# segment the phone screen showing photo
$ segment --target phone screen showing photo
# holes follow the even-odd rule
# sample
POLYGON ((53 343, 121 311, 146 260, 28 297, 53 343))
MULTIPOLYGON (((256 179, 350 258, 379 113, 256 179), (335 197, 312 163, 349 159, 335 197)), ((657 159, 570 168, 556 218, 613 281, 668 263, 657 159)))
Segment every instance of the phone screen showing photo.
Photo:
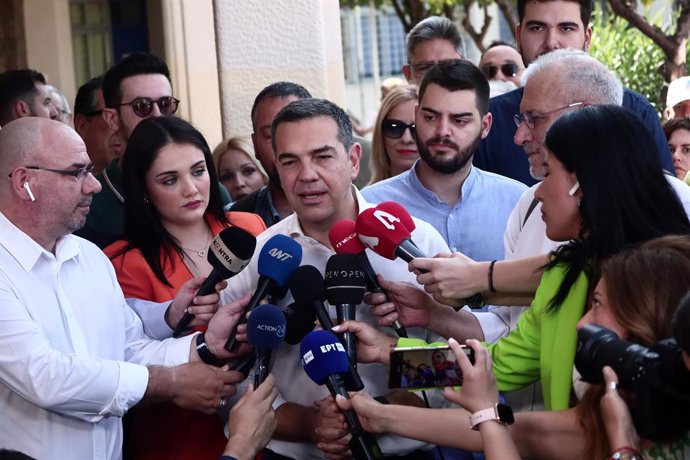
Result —
MULTIPOLYGON (((391 363, 389 381, 389 388, 415 389, 450 386, 461 386, 463 381, 462 375, 454 354, 450 348, 418 347, 420 348, 396 348, 391 353, 391 363)), ((468 348, 463 348, 472 361, 473 355, 472 350, 468 348)))

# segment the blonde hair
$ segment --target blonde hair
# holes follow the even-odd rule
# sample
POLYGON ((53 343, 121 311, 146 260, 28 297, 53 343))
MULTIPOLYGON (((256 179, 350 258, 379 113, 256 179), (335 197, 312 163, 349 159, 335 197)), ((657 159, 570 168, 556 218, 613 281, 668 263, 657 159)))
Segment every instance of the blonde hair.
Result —
POLYGON ((258 169, 264 180, 264 184, 268 182, 268 177, 262 165, 256 158, 252 144, 247 137, 238 136, 222 140, 217 147, 213 150, 212 155, 214 165, 220 177, 219 165, 224 154, 231 150, 237 150, 245 153, 258 169))
POLYGON ((382 123, 394 108, 403 103, 410 101, 418 101, 418 88, 414 85, 405 85, 394 88, 383 100, 376 121, 372 141, 372 147, 370 160, 371 178, 367 185, 373 184, 392 176, 390 159, 385 149, 384 136, 382 130, 382 123))

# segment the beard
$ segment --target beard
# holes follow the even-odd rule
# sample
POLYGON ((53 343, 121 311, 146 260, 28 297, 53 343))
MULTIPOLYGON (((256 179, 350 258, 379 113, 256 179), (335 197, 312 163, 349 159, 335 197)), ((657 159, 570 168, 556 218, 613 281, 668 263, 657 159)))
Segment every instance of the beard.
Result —
POLYGON ((461 150, 460 146, 449 139, 436 136, 424 142, 417 138, 418 150, 421 158, 431 169, 442 174, 453 174, 461 170, 471 160, 481 138, 481 133, 478 133, 471 143, 465 148, 461 150), (444 159, 434 156, 429 149, 429 144, 440 144, 452 148, 456 153, 450 158, 444 159))

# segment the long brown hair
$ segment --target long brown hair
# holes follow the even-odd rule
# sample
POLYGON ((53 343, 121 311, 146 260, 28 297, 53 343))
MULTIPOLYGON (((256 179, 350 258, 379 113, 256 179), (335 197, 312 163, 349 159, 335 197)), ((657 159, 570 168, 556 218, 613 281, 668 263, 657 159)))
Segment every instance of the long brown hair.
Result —
MULTIPOLYGON (((601 266, 601 273, 606 282, 609 306, 616 320, 628 333, 626 340, 649 347, 659 340, 673 336, 673 316, 680 301, 690 288, 690 236, 673 235, 652 239, 615 255, 603 262, 601 266)), ((578 417, 586 433, 585 458, 605 458, 610 450, 606 436, 606 432, 599 408, 605 390, 603 385, 591 385, 578 406, 578 417)))

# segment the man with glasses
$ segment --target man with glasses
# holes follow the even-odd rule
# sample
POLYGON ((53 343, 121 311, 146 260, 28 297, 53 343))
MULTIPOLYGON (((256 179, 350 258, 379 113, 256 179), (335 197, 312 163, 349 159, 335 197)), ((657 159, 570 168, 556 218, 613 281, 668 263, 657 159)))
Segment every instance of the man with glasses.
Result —
MULTIPOLYGON (((10 122, 0 132, 0 346, 5 352, 0 363, 0 398, 3 402, 0 420, 0 446, 21 451, 35 458, 121 458, 123 433, 121 419, 125 412, 143 400, 172 402, 180 407, 212 413, 225 404, 225 397, 235 394, 234 384, 243 379, 243 374, 207 364, 209 355, 228 359, 223 346, 229 332, 236 324, 238 314, 246 305, 246 299, 225 307, 211 320, 206 333, 158 342, 146 336, 140 319, 128 306, 118 285, 112 266, 106 256, 94 245, 70 234, 84 224, 93 198, 102 187, 91 173, 92 167, 83 142, 73 129, 60 122, 38 118, 27 118, 10 122)), ((182 288, 184 298, 175 299, 181 304, 188 305, 197 284, 182 288)))
MULTIPOLYGON (((483 171, 472 166, 472 157, 480 140, 487 135, 491 127, 491 114, 487 112, 489 95, 488 82, 478 68, 467 61, 456 60, 441 62, 428 71, 421 84, 415 118, 416 141, 420 158, 408 171, 362 189, 362 194, 369 202, 396 201, 402 204, 413 216, 428 222, 441 233, 451 250, 462 252, 476 260, 502 259, 503 251, 502 237, 509 214, 526 187, 516 181, 483 171)), ((410 125, 399 124, 389 127, 394 134, 413 129, 410 125)))
POLYGON ((89 80, 80 87, 77 93, 74 106, 74 125, 75 129, 85 143, 89 157, 94 165, 94 173, 98 175, 115 159, 121 156, 122 150, 122 143, 118 132, 109 128, 102 116, 105 105, 102 90, 103 77, 99 76, 89 80))
MULTIPOLYGON (((92 208, 85 225, 77 234, 93 242, 103 248, 122 237, 124 226, 124 202, 121 172, 127 142, 132 132, 141 121, 147 118, 175 114, 180 101, 174 97, 167 64, 159 57, 146 53, 132 53, 110 68, 106 73, 103 80, 102 89, 105 105, 102 116, 107 126, 118 133, 122 142, 122 155, 105 168, 98 178, 103 190, 94 198, 92 208)), ((224 204, 229 204, 230 199, 226 189, 219 185, 223 198, 224 204)))
MULTIPOLYGON (((589 22, 592 9, 592 0, 517 0, 519 23, 516 28, 517 45, 525 65, 529 66, 537 57, 550 51, 565 48, 571 48, 587 51, 590 43, 592 32, 589 22)), ((513 143, 513 137, 517 131, 512 116, 518 112, 523 91, 521 88, 491 99, 489 110, 494 118, 493 127, 490 133, 480 145, 473 163, 482 169, 516 179, 528 185, 533 185, 537 181, 528 174, 527 160, 520 146, 513 143)), ((654 135, 658 148, 658 154, 665 170, 674 171, 666 140, 654 107, 641 95, 625 88, 622 105, 638 115, 654 135)))
POLYGON ((4 126, 14 120, 25 117, 38 117, 54 119, 58 119, 58 112, 54 105, 43 74, 33 69, 17 69, 0 73, 0 126, 4 126))
POLYGON ((426 72, 438 62, 446 60, 463 59, 462 53, 463 43, 457 26, 447 18, 438 16, 431 16, 419 22, 408 34, 406 38, 406 44, 408 63, 403 65, 402 72, 410 83, 419 85, 426 72))

